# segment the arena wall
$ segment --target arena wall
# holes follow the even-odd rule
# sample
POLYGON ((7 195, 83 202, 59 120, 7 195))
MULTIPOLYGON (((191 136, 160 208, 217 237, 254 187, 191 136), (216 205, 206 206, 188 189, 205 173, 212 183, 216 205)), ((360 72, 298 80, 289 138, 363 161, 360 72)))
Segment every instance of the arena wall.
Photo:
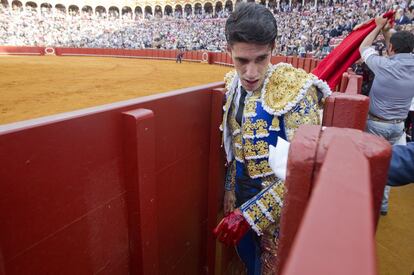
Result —
MULTIPOLYGON (((60 56, 94 56, 113 57, 136 58, 162 59, 171 60, 175 60, 178 52, 177 50, 140 49, 135 50, 117 49, 83 48, 64 48, 42 47, 26 47, 0 46, 0 55, 41 55, 54 54, 60 56)), ((227 53, 221 52, 193 51, 186 51, 183 58, 185 61, 204 62, 211 64, 215 64, 229 66, 234 66, 231 58, 227 53)), ((306 72, 310 72, 319 64, 320 60, 310 58, 306 58, 279 56, 274 56, 270 59, 272 64, 276 64, 281 62, 290 63, 295 67, 304 69, 306 72)))
MULTIPOLYGON (((221 245, 214 240, 211 231, 220 219, 223 192, 224 164, 219 128, 224 92, 222 82, 72 112, 0 126, 0 220, 4 222, 0 228, 0 274, 72 274, 95 273, 128 274, 227 274, 239 266, 234 250, 221 245)), ((374 206, 365 204, 348 214, 363 219, 364 234, 357 234, 357 226, 349 228, 356 237, 355 244, 366 248, 360 257, 371 267, 373 244, 366 233, 373 234, 377 210, 381 198, 379 190, 385 183, 384 173, 389 155, 389 148, 378 143, 360 140, 359 144, 368 146, 368 154, 363 155, 372 165, 380 163, 384 169, 379 172, 366 171, 363 161, 338 162, 336 168, 345 166, 347 170, 362 169, 362 174, 369 173, 374 206), (378 157, 374 151, 386 151, 378 157)), ((320 134, 318 129, 315 138, 324 134, 319 151, 314 148, 312 157, 306 157, 303 145, 298 157, 313 161, 309 170, 309 189, 298 188, 290 191, 290 199, 301 198, 301 207, 294 207, 293 212, 283 215, 293 217, 293 222, 283 218, 281 242, 283 261, 287 260, 296 232, 307 235, 320 229, 301 229, 299 225, 307 207, 316 171, 324 175, 324 167, 325 152, 339 133, 330 131, 320 134), (290 226, 294 226, 287 235, 283 235, 290 226)), ((347 93, 325 104, 329 110, 324 118, 324 126, 361 127, 367 107, 362 96, 347 93)), ((175 59, 175 51, 55 48, 56 54, 92 55, 124 57, 175 59)), ((304 187, 303 170, 298 173, 291 163, 287 177, 291 186, 304 187), (295 179, 288 175, 301 175, 295 179)), ((309 59, 302 60, 284 57, 274 57, 273 62, 291 62, 299 66, 311 66, 317 63, 309 59)), ((329 199, 322 201, 323 209, 331 209, 331 204, 338 200, 339 193, 329 185, 329 199)), ((228 54, 212 54, 212 61, 230 65, 228 54)), ((187 59, 199 61, 201 53, 191 51, 187 59)), ((312 140, 311 131, 303 130, 306 145, 312 140)), ((3 52, 20 54, 20 49, 2 47, 3 52)), ((21 52, 42 53, 43 48, 32 48, 21 52)), ((323 221, 341 224, 342 220, 327 218, 323 221)), ((327 235, 321 234, 314 240, 327 241, 327 235)), ((353 192, 346 196, 347 203, 352 200, 353 192)), ((366 178, 358 177, 354 180, 362 180, 366 189, 366 178)), ((348 239, 335 240, 339 246, 348 239)))
MULTIPOLYGON (((0 126, 0 218, 3 222, 0 228, 0 274, 77 274, 90 273, 135 274, 227 274, 237 266, 234 251, 215 242, 211 231, 220 219, 223 189, 224 165, 219 128, 223 95, 223 82, 210 85, 166 93, 63 114, 0 126)), ((373 194, 375 206, 380 202, 378 186, 384 183, 384 174, 371 176, 371 183, 376 182, 373 194)), ((309 198, 309 193, 300 188, 291 192, 291 198, 302 197, 305 209, 309 198)), ((359 234, 355 241, 371 250, 372 242, 359 234)), ((295 207, 298 229, 302 213, 295 207)), ((319 158, 309 158, 322 164, 324 159, 322 152, 319 158)), ((374 158, 386 165, 386 157, 374 158)), ((330 147, 327 140, 321 148, 325 150, 330 147)), ((303 176, 296 179, 302 187, 303 176)), ((290 175, 304 174, 288 172, 288 180, 290 175)), ((331 141, 335 139, 335 135, 328 135, 331 141)), ((343 120, 350 121, 347 117, 340 116, 343 120)), ((364 255, 371 261, 371 254, 364 255)), ((332 196, 340 194, 333 192, 332 196)), ((353 198, 347 197, 348 202, 353 198)))

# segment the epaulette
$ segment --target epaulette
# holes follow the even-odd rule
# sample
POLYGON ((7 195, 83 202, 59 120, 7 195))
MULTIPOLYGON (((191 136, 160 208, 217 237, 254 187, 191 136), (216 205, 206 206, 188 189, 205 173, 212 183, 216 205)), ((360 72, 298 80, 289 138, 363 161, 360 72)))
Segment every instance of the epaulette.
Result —
POLYGON ((316 86, 323 94, 323 99, 331 94, 331 90, 326 82, 320 80, 312 74, 308 73, 302 69, 298 69, 287 63, 277 63, 279 64, 270 66, 265 79, 261 93, 262 104, 264 109, 270 114, 278 116, 282 115, 288 112, 300 102, 306 94, 311 86, 316 86))

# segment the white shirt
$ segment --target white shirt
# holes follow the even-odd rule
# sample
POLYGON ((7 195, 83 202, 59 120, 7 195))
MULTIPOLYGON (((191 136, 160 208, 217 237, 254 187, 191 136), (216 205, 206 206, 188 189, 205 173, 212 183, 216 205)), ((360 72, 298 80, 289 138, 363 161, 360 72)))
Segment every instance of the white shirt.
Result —
MULTIPOLYGON (((234 107, 236 111, 235 113, 237 113, 238 107, 239 107, 239 103, 241 95, 241 83, 239 79, 238 82, 235 95, 234 98, 234 102, 233 100, 234 107)), ((245 98, 245 103, 248 98, 252 96, 253 92, 251 91, 247 91, 246 89, 247 94, 245 98)))

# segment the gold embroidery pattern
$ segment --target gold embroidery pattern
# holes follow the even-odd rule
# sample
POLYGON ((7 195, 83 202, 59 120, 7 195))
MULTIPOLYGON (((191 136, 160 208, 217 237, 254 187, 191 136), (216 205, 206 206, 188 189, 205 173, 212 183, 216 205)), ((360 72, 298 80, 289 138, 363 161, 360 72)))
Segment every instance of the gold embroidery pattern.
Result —
POLYGON ((251 141, 249 139, 245 139, 245 142, 243 146, 244 154, 244 155, 247 160, 256 159, 266 158, 269 156, 269 152, 268 148, 269 146, 267 142, 262 140, 260 140, 255 144, 251 141))
POLYGON ((229 113, 229 120, 230 132, 231 130, 233 136, 232 141, 232 149, 236 160, 242 163, 244 162, 244 155, 242 147, 242 138, 240 129, 242 128, 240 126, 235 119, 234 110, 232 107, 229 113))
POLYGON ((272 123, 270 129, 271 130, 276 131, 280 131, 280 124, 278 116, 274 116, 273 120, 272 118, 272 123))
POLYGON ((243 125, 243 136, 246 138, 254 138, 254 135, 255 123, 253 123, 251 119, 247 118, 246 119, 243 125))
POLYGON ((256 133, 256 137, 260 138, 261 137, 265 137, 269 136, 269 134, 267 130, 267 123, 266 121, 262 119, 258 119, 255 124, 256 133))
POLYGON ((301 69, 297 69, 291 66, 281 66, 273 72, 269 79, 266 89, 266 93, 263 94, 263 99, 264 105, 270 108, 273 113, 281 112, 289 103, 295 102, 296 99, 305 83, 310 79, 310 75, 301 69))
POLYGON ((273 171, 271 169, 267 160, 263 160, 259 162, 257 162, 253 160, 248 160, 247 163, 247 169, 250 177, 254 179, 255 178, 263 177, 265 176, 272 175, 273 173, 273 171))
POLYGON ((283 205, 284 183, 285 182, 279 181, 271 187, 267 191, 263 192, 259 199, 258 199, 243 210, 243 215, 248 218, 247 220, 251 223, 252 227, 259 233, 266 231, 270 224, 274 224, 266 215, 270 215, 271 219, 278 223, 280 219, 281 211, 283 205), (260 208, 266 208, 263 210, 260 208), (262 205, 262 207, 259 206, 262 205))
POLYGON ((267 129, 267 123, 264 119, 259 119, 255 122, 251 119, 247 117, 243 125, 243 137, 246 139, 260 138, 269 136, 269 133, 267 129))
POLYGON ((269 147, 268 143, 262 140, 261 140, 257 142, 255 148, 256 146, 256 151, 258 156, 263 156, 267 157, 269 153, 268 147, 269 147))
POLYGON ((320 125, 320 119, 318 105, 317 91, 315 87, 312 86, 307 92, 303 99, 289 112, 284 116, 286 132, 289 140, 292 140, 295 132, 299 126, 305 124, 320 125))
POLYGON ((243 144, 244 154, 246 159, 251 159, 255 157, 256 155, 255 146, 250 140, 246 139, 244 145, 243 144))
POLYGON ((277 182, 278 180, 275 175, 268 175, 270 176, 266 176, 262 178, 262 187, 265 188, 277 182))
POLYGON ((256 100, 251 100, 249 97, 249 99, 245 106, 244 112, 244 116, 247 117, 253 117, 257 115, 256 113, 256 109, 257 105, 256 100))
POLYGON ((233 81, 234 81, 234 77, 235 77, 237 73, 236 70, 232 70, 230 71, 225 75, 224 79, 225 85, 225 87, 227 91, 230 91, 231 86, 233 81))

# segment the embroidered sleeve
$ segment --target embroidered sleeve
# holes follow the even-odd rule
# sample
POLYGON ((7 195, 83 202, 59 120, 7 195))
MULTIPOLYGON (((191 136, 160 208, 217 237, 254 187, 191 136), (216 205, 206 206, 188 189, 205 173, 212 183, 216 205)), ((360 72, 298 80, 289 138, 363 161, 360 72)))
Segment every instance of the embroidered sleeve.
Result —
POLYGON ((248 201, 241 206, 240 209, 244 217, 251 227, 259 236, 262 235, 266 228, 271 224, 279 221, 282 207, 283 205, 284 185, 283 181, 280 180, 275 183, 262 190, 262 191, 253 198, 248 201))
POLYGON ((235 185, 236 167, 236 163, 234 159, 230 164, 228 168, 226 173, 225 184, 225 190, 228 191, 232 191, 235 189, 235 185))
POLYGON ((288 141, 292 140, 295 132, 299 127, 300 125, 307 124, 317 125, 321 124, 320 109, 317 89, 312 85, 299 103, 287 113, 285 115, 285 128, 288 141))

